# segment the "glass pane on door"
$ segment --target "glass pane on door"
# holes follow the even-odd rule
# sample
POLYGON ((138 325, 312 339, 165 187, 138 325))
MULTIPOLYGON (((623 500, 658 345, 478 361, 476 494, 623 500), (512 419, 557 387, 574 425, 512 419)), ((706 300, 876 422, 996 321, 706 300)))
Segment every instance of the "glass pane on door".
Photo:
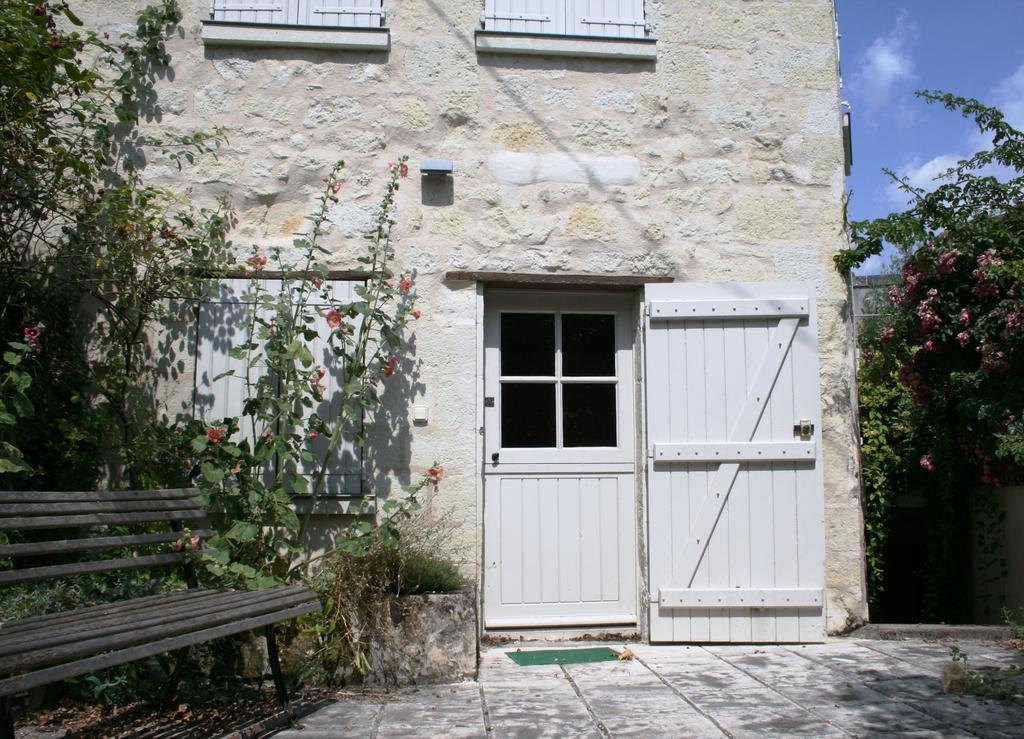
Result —
POLYGON ((562 386, 563 408, 563 446, 568 447, 613 447, 617 445, 616 428, 616 385, 612 383, 567 383, 562 386))
POLYGON ((555 383, 510 383, 501 384, 501 446, 507 448, 548 448, 556 446, 556 424, 555 397, 555 383))
POLYGON ((501 375, 506 376, 555 376, 555 316, 551 313, 502 313, 500 325, 500 355, 501 375))
POLYGON ((611 315, 562 314, 562 375, 570 377, 582 377, 615 376, 615 317, 611 315))

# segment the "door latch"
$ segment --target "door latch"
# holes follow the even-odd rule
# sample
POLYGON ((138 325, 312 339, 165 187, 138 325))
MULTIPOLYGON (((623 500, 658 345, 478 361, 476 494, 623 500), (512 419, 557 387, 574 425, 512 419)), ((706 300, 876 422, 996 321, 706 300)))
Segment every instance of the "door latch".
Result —
POLYGON ((484 407, 490 408, 495 406, 495 398, 492 396, 485 396, 484 401, 484 407))
POLYGON ((809 419, 803 419, 794 425, 793 429, 794 435, 798 435, 804 441, 812 439, 814 429, 814 425, 809 419))
POLYGON ((492 463, 497 464, 498 464, 499 460, 499 452, 495 452, 491 454, 491 459, 492 463))

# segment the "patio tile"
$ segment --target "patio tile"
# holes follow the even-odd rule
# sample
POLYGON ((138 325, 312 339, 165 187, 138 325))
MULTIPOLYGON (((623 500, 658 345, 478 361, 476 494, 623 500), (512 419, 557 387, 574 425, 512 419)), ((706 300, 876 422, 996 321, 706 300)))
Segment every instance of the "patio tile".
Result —
POLYGON ((274 735, 275 739, 351 739, 369 737, 380 711, 380 704, 373 701, 339 700, 299 720, 300 728, 287 729, 274 735))
POLYGON ((475 682, 428 688, 405 690, 400 693, 400 700, 385 703, 383 715, 378 731, 378 737, 408 737, 415 736, 476 737, 486 734, 478 687, 475 682))

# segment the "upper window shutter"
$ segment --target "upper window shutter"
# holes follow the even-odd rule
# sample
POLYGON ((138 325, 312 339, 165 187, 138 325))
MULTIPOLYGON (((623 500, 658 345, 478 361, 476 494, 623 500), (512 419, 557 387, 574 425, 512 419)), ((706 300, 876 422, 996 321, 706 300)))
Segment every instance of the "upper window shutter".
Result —
POLYGON ((484 30, 540 34, 562 34, 569 33, 566 29, 567 7, 575 0, 485 0, 482 22, 484 30))
POLYGON ((213 20, 244 23, 265 24, 284 24, 295 23, 295 7, 298 0, 214 0, 212 4, 212 12, 213 20))
POLYGON ((571 7, 571 17, 568 22, 569 27, 565 32, 571 35, 594 36, 616 38, 645 38, 644 0, 564 0, 565 4, 571 7))
POLYGON ((381 0, 297 0, 298 8, 298 24, 312 26, 371 28, 379 28, 385 25, 385 16, 381 0))

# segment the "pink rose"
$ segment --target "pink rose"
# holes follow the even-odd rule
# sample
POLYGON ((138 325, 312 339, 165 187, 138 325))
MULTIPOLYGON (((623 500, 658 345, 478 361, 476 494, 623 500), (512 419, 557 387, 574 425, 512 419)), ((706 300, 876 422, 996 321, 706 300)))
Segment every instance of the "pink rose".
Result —
POLYGON ((920 458, 920 464, 921 468, 930 473, 934 472, 936 466, 935 465, 934 461, 930 455, 926 454, 920 458))
POLYGON ((214 444, 219 443, 223 440, 227 432, 226 427, 210 427, 206 433, 207 441, 214 444))

